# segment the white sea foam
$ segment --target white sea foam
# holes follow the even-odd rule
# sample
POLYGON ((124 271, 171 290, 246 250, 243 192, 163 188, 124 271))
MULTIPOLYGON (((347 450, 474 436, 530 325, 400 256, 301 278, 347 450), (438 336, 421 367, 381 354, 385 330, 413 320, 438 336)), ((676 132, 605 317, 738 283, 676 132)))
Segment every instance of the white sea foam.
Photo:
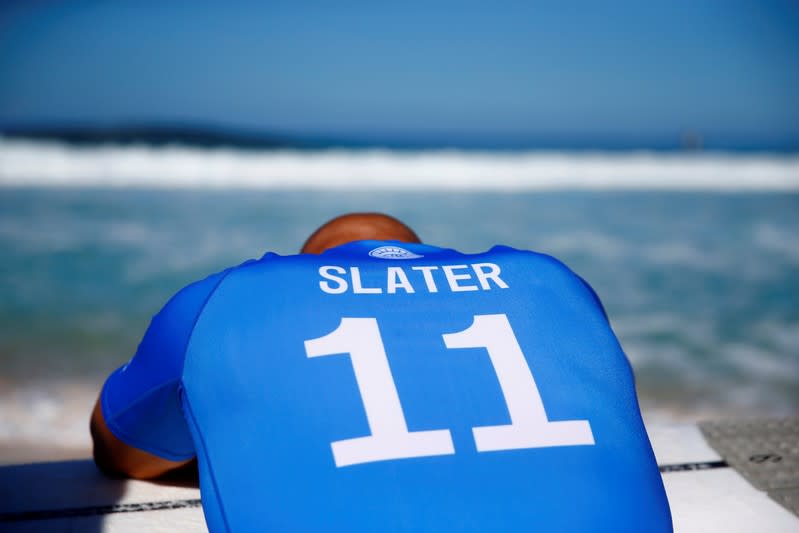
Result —
POLYGON ((279 150, 275 151, 251 151, 228 148, 200 148, 181 146, 152 147, 143 145, 76 147, 54 142, 35 142, 0 138, 0 186, 26 186, 186 188, 210 188, 419 189, 516 190, 593 189, 740 190, 799 190, 799 155, 704 153, 697 154, 640 152, 618 153, 588 152, 466 152, 454 150, 425 151, 355 150, 340 149, 316 151, 279 150))

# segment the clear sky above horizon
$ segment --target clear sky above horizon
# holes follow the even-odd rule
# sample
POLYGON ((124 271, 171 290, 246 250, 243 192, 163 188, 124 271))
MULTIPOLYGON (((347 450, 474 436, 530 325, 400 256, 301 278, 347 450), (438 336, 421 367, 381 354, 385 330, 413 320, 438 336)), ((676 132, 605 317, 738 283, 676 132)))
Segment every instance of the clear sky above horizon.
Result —
POLYGON ((666 138, 691 130, 704 136, 799 145, 799 1, 685 1, 664 2, 402 2, 161 2, 139 1, 5 2, 0 5, 0 124, 195 122, 286 133, 435 138, 543 135, 666 138))

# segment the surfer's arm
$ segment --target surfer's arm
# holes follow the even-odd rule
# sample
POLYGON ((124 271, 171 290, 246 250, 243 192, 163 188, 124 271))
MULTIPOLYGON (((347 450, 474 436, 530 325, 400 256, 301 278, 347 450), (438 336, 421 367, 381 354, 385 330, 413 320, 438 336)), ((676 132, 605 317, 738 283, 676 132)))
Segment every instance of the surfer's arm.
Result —
POLYGON ((210 296, 225 275, 226 271, 187 286, 177 293, 152 320, 133 358, 110 375, 104 385, 91 417, 90 428, 94 444, 94 457, 98 467, 107 473, 145 479, 158 477, 184 465, 195 457, 195 449, 189 428, 182 411, 181 390, 184 356, 196 321, 210 296))
POLYGON ((191 459, 180 461, 174 461, 163 458, 127 444, 115 436, 107 426, 103 417, 100 399, 98 398, 91 417, 90 429, 94 445, 93 455, 97 466, 109 475, 120 475, 140 479, 153 479, 164 475, 191 462, 191 459))

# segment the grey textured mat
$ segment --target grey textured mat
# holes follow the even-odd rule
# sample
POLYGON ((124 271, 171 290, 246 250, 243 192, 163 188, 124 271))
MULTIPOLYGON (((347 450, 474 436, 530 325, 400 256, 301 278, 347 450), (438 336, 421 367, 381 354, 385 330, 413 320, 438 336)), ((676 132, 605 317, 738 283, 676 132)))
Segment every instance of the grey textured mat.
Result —
POLYGON ((770 497, 799 516, 799 417, 768 419, 739 419, 705 422, 698 424, 709 444, 725 459, 727 463, 739 472, 757 488, 768 492, 770 497))
POLYGON ((788 509, 792 511, 795 515, 799 516, 799 488, 794 488, 792 489, 777 489, 768 493, 770 497, 788 509))

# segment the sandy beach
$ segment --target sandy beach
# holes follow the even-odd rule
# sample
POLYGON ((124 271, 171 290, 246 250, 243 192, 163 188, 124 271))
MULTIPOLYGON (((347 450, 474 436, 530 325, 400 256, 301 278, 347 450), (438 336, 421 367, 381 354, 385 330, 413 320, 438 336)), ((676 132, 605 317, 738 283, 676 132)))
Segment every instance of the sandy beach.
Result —
POLYGON ((88 424, 90 415, 101 383, 88 380, 84 382, 56 381, 10 385, 6 383, 0 386, 0 465, 87 458, 91 457, 91 441, 88 424))

